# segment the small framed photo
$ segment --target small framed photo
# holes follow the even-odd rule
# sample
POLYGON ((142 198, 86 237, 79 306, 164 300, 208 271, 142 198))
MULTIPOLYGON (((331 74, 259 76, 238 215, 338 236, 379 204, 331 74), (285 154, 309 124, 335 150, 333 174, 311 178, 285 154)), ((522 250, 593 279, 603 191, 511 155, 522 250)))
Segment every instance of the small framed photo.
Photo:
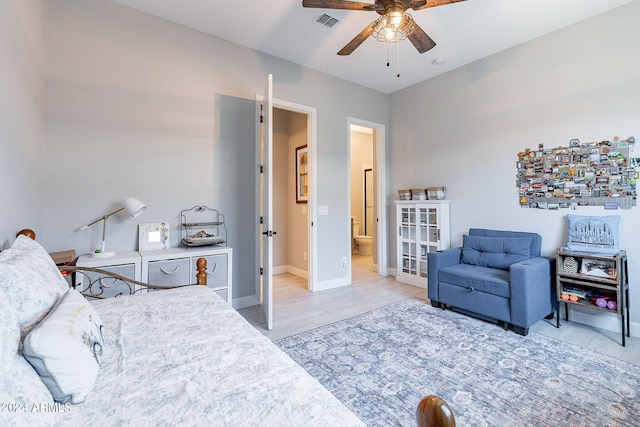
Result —
POLYGON ((308 148, 306 144, 295 149, 295 157, 296 165, 295 169, 296 179, 296 203, 303 204, 308 203, 309 186, 308 163, 308 148))
POLYGON ((139 250, 145 250, 168 249, 170 246, 170 230, 169 223, 164 222, 162 223, 143 223, 139 224, 139 240, 138 242, 139 250))

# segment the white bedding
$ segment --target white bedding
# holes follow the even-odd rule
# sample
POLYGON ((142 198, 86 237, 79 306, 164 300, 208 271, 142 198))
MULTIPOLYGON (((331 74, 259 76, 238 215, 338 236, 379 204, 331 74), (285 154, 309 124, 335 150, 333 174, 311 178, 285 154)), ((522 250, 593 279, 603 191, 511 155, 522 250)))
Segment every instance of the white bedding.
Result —
POLYGON ((253 327, 214 292, 205 287, 192 286, 176 289, 96 301, 94 305, 105 326, 105 347, 102 366, 95 386, 84 403, 71 406, 69 412, 57 413, 59 425, 134 426, 360 426, 365 425, 317 381, 253 327))

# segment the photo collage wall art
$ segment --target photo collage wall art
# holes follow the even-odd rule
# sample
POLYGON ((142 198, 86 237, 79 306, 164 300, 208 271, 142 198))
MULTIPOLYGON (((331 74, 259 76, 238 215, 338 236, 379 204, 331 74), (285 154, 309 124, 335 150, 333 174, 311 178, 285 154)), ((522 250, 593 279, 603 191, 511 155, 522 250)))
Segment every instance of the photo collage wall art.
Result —
POLYGON ((636 204, 636 184, 640 170, 640 159, 636 157, 634 136, 623 140, 615 136, 611 141, 591 142, 581 143, 576 138, 570 141, 569 146, 546 149, 540 144, 537 151, 526 149, 518 154, 516 184, 518 189, 519 205, 524 208, 552 209, 569 208, 574 209, 578 206, 602 206, 606 209, 629 209, 636 204))

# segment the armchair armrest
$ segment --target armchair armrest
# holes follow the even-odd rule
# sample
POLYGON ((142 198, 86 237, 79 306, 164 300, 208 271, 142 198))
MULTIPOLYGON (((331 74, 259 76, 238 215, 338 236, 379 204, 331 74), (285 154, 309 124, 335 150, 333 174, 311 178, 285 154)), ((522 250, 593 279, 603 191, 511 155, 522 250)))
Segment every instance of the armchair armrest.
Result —
POLYGON ((537 257, 531 259, 512 264, 510 268, 510 284, 511 324, 526 328, 554 311, 557 303, 553 281, 555 274, 555 258, 537 257))
POLYGON ((428 298, 432 301, 432 305, 438 302, 439 281, 438 276, 438 270, 444 267, 460 263, 462 248, 458 247, 434 252, 427 253, 428 261, 428 298))

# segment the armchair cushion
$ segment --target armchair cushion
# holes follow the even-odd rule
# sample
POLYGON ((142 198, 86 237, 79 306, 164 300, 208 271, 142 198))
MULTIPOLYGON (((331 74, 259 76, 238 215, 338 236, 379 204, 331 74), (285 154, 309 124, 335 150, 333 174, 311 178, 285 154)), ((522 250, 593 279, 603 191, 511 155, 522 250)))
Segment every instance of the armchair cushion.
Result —
POLYGON ((529 259, 531 256, 530 251, 531 239, 527 237, 490 237, 466 235, 463 236, 462 263, 492 268, 496 268, 504 270, 508 270, 511 264, 529 259))
POLYGON ((470 291, 479 291, 501 296, 506 298, 510 297, 509 271, 499 269, 477 266, 466 264, 458 264, 442 268, 439 272, 439 279, 441 282, 465 288, 470 291))

